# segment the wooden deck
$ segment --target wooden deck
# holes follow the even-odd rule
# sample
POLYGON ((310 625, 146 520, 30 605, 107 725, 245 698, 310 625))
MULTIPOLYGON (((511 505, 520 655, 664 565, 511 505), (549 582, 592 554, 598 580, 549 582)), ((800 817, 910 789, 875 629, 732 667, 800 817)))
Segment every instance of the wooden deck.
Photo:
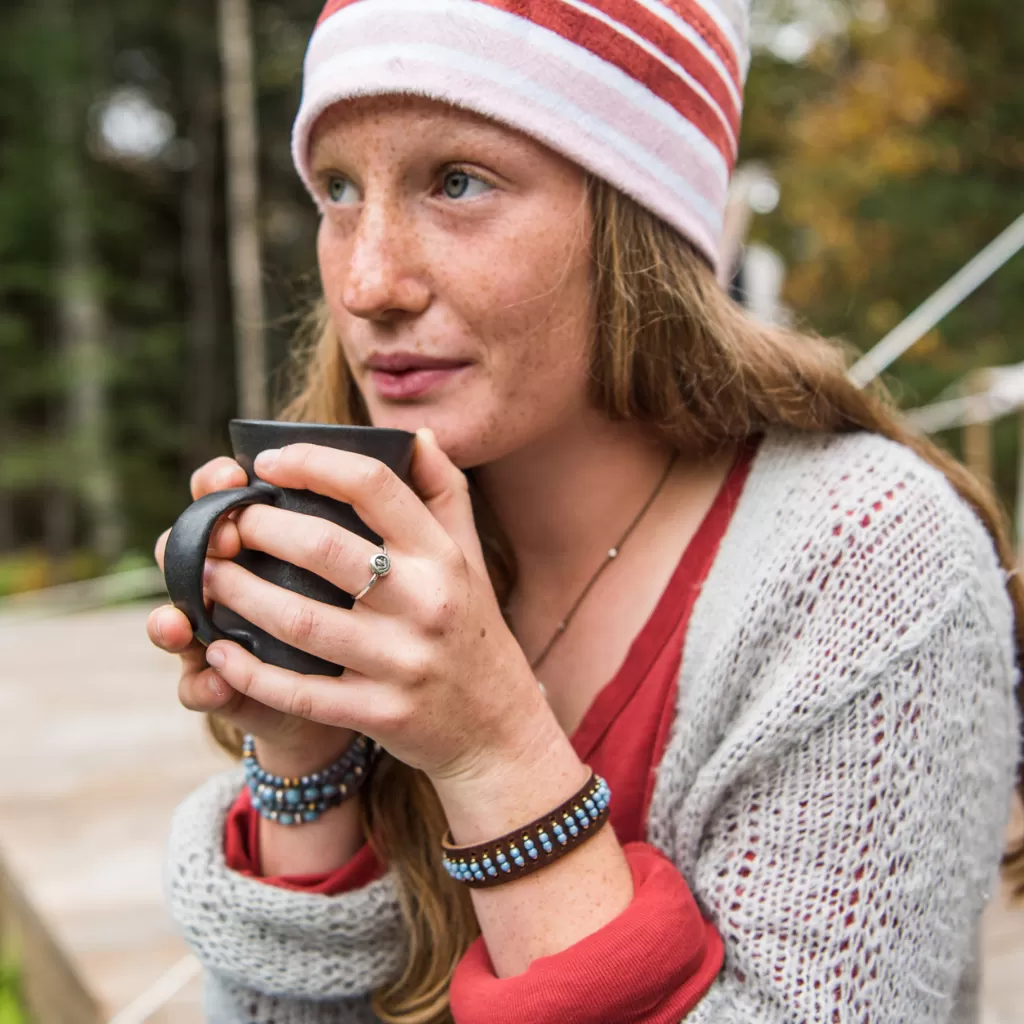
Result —
MULTIPOLYGON (((105 1021, 130 1004, 187 953, 165 909, 162 890, 162 856, 171 810, 189 790, 228 762, 205 737, 200 717, 183 709, 176 700, 177 660, 153 648, 144 633, 149 604, 52 620, 0 623, 0 855, 24 912, 8 911, 26 932, 24 955, 27 990, 39 1024, 105 1021), (91 1014, 82 992, 95 1003, 91 1014)), ((194 1024, 202 1019, 199 982, 195 980, 151 1020, 160 1024, 194 1024)))
MULTIPOLYGON (((199 717, 182 709, 176 699, 177 661, 150 646, 143 627, 151 602, 114 610, 26 622, 0 621, 0 921, 22 935, 27 987, 39 1024, 97 1024, 115 1016, 182 959, 186 951, 164 907, 161 876, 163 850, 170 811, 189 790, 228 762, 205 737, 199 717)), ((995 900, 986 914, 983 1010, 980 1024, 1024 1024, 1024 909, 1008 910, 1003 900, 995 900)), ((149 1020, 157 1024, 198 1024, 202 1019, 199 981, 194 981, 149 1020)))

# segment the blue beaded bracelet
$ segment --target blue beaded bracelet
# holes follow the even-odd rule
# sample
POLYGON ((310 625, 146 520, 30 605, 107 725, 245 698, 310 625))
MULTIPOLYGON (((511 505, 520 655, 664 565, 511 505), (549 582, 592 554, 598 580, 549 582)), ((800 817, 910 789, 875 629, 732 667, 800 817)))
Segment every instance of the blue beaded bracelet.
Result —
POLYGON ((298 777, 284 777, 273 775, 261 767, 256 760, 254 736, 246 735, 243 740, 243 763, 252 805, 263 817, 282 825, 295 825, 317 821, 326 810, 339 805, 354 795, 365 782, 380 751, 379 744, 364 735, 357 735, 336 761, 321 770, 298 777))
POLYGON ((523 877, 553 862, 598 832, 608 819, 611 791, 604 779, 592 772, 582 788, 556 809, 525 826, 489 842, 456 848, 449 829, 442 842, 444 853, 443 863, 451 878, 475 888, 490 887, 523 877))

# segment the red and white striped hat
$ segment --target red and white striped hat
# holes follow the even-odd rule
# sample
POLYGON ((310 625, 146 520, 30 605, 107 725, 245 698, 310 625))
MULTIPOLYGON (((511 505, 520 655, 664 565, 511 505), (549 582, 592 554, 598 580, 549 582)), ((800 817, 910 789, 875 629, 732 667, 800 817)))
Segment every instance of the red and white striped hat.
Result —
POLYGON ((730 175, 735 164, 742 106, 742 90, 749 61, 747 36, 748 0, 338 0, 329 0, 316 26, 306 55, 302 100, 293 131, 293 158, 309 188, 309 135, 318 116, 333 103, 353 97, 391 93, 416 94, 451 103, 511 125, 556 150, 633 198, 679 231, 716 263, 730 175))

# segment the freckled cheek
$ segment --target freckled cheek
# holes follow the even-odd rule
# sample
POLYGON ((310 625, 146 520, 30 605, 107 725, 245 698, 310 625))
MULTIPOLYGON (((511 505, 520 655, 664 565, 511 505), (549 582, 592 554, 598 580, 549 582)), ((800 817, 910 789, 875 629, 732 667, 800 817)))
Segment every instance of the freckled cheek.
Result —
POLYGON ((343 308, 341 302, 349 258, 349 246, 339 238, 327 219, 323 218, 321 222, 317 238, 317 258, 323 292, 333 314, 343 308))
POLYGON ((511 394, 527 392, 539 382, 537 378, 560 377, 569 389, 574 379, 583 376, 592 328, 589 312, 588 268, 578 266, 566 267, 565 259, 538 266, 535 252, 532 259, 513 256, 491 265, 496 268, 481 274, 476 291, 466 296, 465 318, 486 345, 495 376, 494 384, 511 394))

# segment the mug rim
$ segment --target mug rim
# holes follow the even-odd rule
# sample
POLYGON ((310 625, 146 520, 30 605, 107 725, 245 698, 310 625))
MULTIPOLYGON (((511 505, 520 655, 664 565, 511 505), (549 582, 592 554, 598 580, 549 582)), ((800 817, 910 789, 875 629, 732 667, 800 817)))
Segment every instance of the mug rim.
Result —
POLYGON ((228 425, 237 425, 245 427, 266 427, 278 429, 322 428, 360 433, 372 433, 379 438, 384 433, 411 438, 416 437, 415 433, 398 428, 375 427, 363 425, 343 424, 335 424, 305 421, 286 421, 238 418, 231 418, 228 425))

